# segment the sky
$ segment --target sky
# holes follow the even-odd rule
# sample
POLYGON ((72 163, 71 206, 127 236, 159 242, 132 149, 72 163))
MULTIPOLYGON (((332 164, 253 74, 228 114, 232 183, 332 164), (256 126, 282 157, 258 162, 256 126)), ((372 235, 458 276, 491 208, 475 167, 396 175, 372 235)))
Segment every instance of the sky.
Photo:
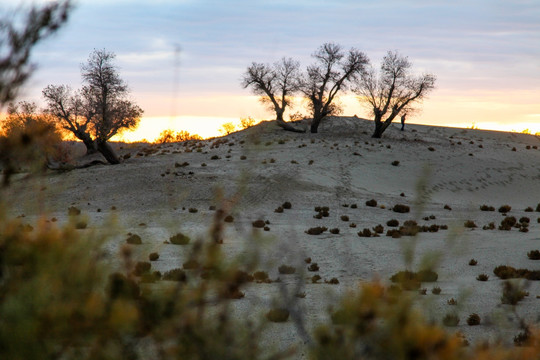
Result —
MULTIPOLYGON (((41 90, 49 84, 67 84, 74 88, 81 87, 80 66, 95 48, 114 52, 121 76, 129 85, 132 99, 145 111, 140 130, 125 137, 153 139, 164 128, 182 129, 205 136, 217 135, 219 124, 249 116, 259 119, 272 119, 272 115, 251 92, 240 85, 242 74, 253 61, 271 63, 285 56, 299 60, 303 69, 313 61, 311 54, 324 42, 335 42, 347 49, 354 47, 366 53, 376 68, 387 51, 396 50, 410 58, 415 73, 430 72, 437 76, 436 88, 421 106, 422 111, 407 121, 435 125, 540 132, 540 0, 496 0, 383 0, 373 1, 351 0, 119 0, 78 0, 67 25, 36 48, 32 58, 38 67, 20 98, 42 103, 41 90)), ((368 117, 369 113, 352 94, 341 99, 345 108, 344 115, 368 117)), ((13 0, 0 0, 1 10, 13 8, 13 0)), ((301 100, 293 111, 306 111, 301 100)), ((30 1, 21 1, 18 6, 29 5, 30 1)))

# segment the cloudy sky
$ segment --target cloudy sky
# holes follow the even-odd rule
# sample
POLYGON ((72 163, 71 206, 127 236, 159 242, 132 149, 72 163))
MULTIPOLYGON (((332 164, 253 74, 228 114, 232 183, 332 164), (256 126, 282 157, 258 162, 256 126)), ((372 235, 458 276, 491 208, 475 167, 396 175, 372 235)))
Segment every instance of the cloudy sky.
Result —
MULTIPOLYGON (((272 117, 248 91, 241 88, 239 79, 251 61, 272 62, 286 56, 299 60, 304 68, 313 60, 309 57, 323 42, 336 42, 347 48, 354 47, 366 53, 376 67, 387 50, 397 50, 410 58, 417 72, 429 71, 437 75, 437 88, 423 105, 423 112, 409 121, 439 125, 495 127, 520 130, 538 125, 536 131, 540 131, 540 0, 503 0, 381 0, 375 1, 341 0, 165 0, 147 1, 79 0, 66 27, 37 48, 33 59, 39 66, 24 94, 26 98, 38 101, 41 89, 48 84, 68 84, 75 88, 80 86, 80 66, 94 48, 116 52, 121 76, 128 82, 134 99, 144 109, 146 118, 190 117, 210 123, 209 118, 272 117)), ((353 96, 342 99, 346 107, 345 115, 368 115, 353 96)), ((3 8, 12 6, 13 0, 0 0, 3 8)))

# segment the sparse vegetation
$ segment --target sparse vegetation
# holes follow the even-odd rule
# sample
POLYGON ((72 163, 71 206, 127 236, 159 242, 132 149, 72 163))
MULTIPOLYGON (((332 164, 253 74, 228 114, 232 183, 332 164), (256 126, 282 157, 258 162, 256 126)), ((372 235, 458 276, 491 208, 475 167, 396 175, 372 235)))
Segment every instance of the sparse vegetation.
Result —
POLYGON ((190 240, 191 240, 189 236, 185 235, 182 233, 177 233, 169 238, 169 242, 172 244, 177 245, 185 245, 189 244, 190 240))
POLYGON ((399 213, 409 213, 410 211, 410 207, 406 205, 402 204, 396 204, 392 209, 394 212, 399 213))

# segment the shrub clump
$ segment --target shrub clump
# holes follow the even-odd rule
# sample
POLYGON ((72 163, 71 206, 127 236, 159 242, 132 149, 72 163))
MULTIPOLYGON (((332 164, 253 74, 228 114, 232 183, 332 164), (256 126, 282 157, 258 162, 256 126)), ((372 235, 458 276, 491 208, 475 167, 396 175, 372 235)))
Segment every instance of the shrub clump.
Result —
POLYGON ((474 313, 470 315, 469 316, 467 319, 467 324, 470 326, 474 326, 479 325, 481 320, 479 315, 475 313, 474 313))
POLYGON ((292 204, 288 201, 287 201, 283 203, 282 206, 283 209, 290 209, 292 208, 292 204))
POLYGON ((266 222, 263 220, 259 219, 257 220, 252 222, 252 226, 255 228, 264 228, 266 226, 266 222))
POLYGON ((142 240, 140 236, 136 234, 128 234, 126 241, 127 244, 138 245, 142 244, 142 240))
POLYGON ((376 207, 377 205, 377 201, 374 199, 372 199, 365 202, 365 204, 366 206, 371 207, 376 207))
POLYGON ((485 205, 481 205, 480 208, 481 211, 495 211, 495 208, 493 206, 489 206, 484 204, 485 205))
POLYGON ((540 260, 540 251, 538 250, 532 250, 527 253, 528 258, 532 260, 540 260))
POLYGON ((345 215, 342 215, 340 218, 341 220, 346 222, 349 221, 349 216, 345 215))
POLYGON ((458 325, 460 321, 459 316, 455 314, 446 314, 444 318, 443 319, 443 324, 446 326, 450 327, 454 327, 458 325))
POLYGON ((364 228, 363 230, 358 232, 357 235, 360 237, 371 237, 372 235, 372 233, 370 229, 368 228, 364 228))
POLYGON ((333 228, 329 230, 330 233, 335 234, 339 234, 340 232, 339 228, 333 228))
POLYGON ((177 233, 177 234, 170 237, 169 240, 170 243, 176 245, 187 245, 190 241, 190 237, 181 233, 177 233))
POLYGON ((289 312, 287 309, 281 308, 276 308, 272 309, 268 312, 265 315, 268 320, 272 322, 285 322, 288 320, 289 316, 289 312))
POLYGON ((296 268, 292 266, 284 265, 284 264, 280 266, 279 266, 278 270, 280 274, 293 274, 296 272, 296 268))
POLYGON ((499 225, 499 230, 503 230, 507 231, 511 230, 512 227, 516 225, 517 221, 515 217, 513 216, 509 216, 511 217, 505 217, 501 222, 500 227, 499 225))
POLYGON ((507 213, 511 211, 511 206, 509 205, 502 205, 498 210, 499 213, 507 213))
POLYGON ((472 259, 469 261, 469 265, 472 266, 476 266, 478 262, 477 261, 476 259, 472 259))
POLYGON ((390 219, 392 220, 387 221, 386 225, 390 227, 395 227, 399 226, 399 221, 395 219, 390 219))
POLYGON ((156 252, 154 252, 149 254, 149 260, 151 261, 155 261, 159 259, 159 254, 156 252))
POLYGON ((179 268, 177 268, 167 271, 163 274, 162 279, 168 281, 172 281, 185 282, 187 278, 186 279, 186 274, 184 270, 179 268))
POLYGON ((476 228, 477 226, 474 221, 470 220, 466 220, 468 221, 465 221, 464 226, 467 228, 476 228))
POLYGON ((395 212, 400 213, 409 213, 410 211, 410 207, 406 205, 402 204, 397 204, 391 209, 395 212))
POLYGON ((319 235, 328 230, 326 227, 313 227, 305 231, 307 234, 312 235, 319 235))
POLYGON ((439 295, 441 292, 442 291, 440 287, 436 287, 432 288, 431 292, 435 295, 439 295))
POLYGON ((319 267, 317 263, 313 263, 308 266, 308 271, 313 272, 319 271, 319 267))
POLYGON ((487 274, 483 273, 481 274, 480 274, 475 278, 479 281, 486 281, 490 278, 489 277, 487 274))

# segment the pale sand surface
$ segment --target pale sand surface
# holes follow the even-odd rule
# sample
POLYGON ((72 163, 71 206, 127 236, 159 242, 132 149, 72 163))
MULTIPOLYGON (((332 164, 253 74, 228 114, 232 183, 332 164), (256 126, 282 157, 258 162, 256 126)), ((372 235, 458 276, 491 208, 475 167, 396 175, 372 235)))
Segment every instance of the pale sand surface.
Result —
MULTIPOLYGON (((12 216, 24 214, 29 223, 42 213, 48 218, 56 217, 60 223, 67 221, 67 208, 74 204, 90 218, 88 231, 101 228, 114 212, 121 230, 106 243, 107 258, 114 267, 128 231, 142 236, 143 244, 134 248, 137 257, 145 261, 150 252, 157 251, 161 258, 152 264, 154 270, 164 271, 181 266, 191 247, 163 244, 174 233, 181 231, 195 238, 207 235, 214 212, 208 207, 221 204, 216 199, 216 188, 222 188, 227 196, 240 193, 232 209, 235 221, 226 228, 223 251, 229 257, 258 251, 261 256, 260 269, 267 270, 273 279, 280 277, 283 283, 247 285, 244 298, 233 303, 238 315, 260 318, 284 288, 304 311, 309 327, 328 318, 327 310, 343 294, 361 281, 377 279, 387 282, 390 275, 405 268, 403 250, 414 238, 395 239, 385 236, 366 238, 356 236, 359 230, 382 224, 386 233, 388 220, 417 220, 420 225, 446 224, 449 230, 417 235, 413 270, 417 270, 422 258, 429 254, 440 254, 437 283, 423 283, 428 295, 417 297, 427 315, 439 321, 448 312, 457 310, 461 319, 460 325, 448 331, 462 331, 470 341, 501 338, 509 343, 518 332, 516 319, 500 301, 502 281, 493 274, 494 267, 502 264, 538 270, 540 262, 527 259, 527 251, 540 249, 540 213, 523 211, 529 206, 535 209, 540 200, 540 150, 531 148, 540 145, 538 137, 521 134, 410 125, 402 133, 397 125, 390 128, 380 140, 370 138, 374 123, 353 118, 334 118, 322 123, 319 134, 298 134, 283 131, 270 122, 226 137, 228 142, 212 148, 214 140, 202 141, 202 151, 186 153, 183 144, 150 145, 124 145, 121 154, 131 152, 131 157, 118 166, 96 166, 60 174, 51 173, 36 180, 16 179, 6 195, 12 216), (512 206, 510 216, 531 218, 530 232, 482 230, 482 226, 492 221, 498 226, 503 217, 499 212, 480 212, 482 203, 497 208, 505 203, 512 206), (314 273, 305 271, 297 275, 279 275, 277 269, 280 264, 296 265, 298 269, 306 269, 303 259, 308 256, 319 264, 322 280, 337 277, 339 285, 313 284, 308 280, 314 273), (308 235, 304 231, 315 226, 338 227, 341 234, 308 235), (254 235, 251 222, 259 218, 270 221, 270 231, 254 235), (330 206, 330 216, 319 220, 314 218, 314 206, 330 206), (484 323, 471 328, 465 322, 470 313, 478 313, 484 323), (410 204, 412 211, 406 215, 389 210, 396 203, 410 204), (280 214, 273 210, 287 200, 293 207, 280 214), (367 207, 364 202, 373 198, 387 209, 367 207), (472 230, 462 226, 469 218, 480 227, 472 230), (149 147, 159 151, 147 156, 135 156, 149 147), (490 275, 488 282, 478 282, 475 277, 482 273, 490 275), (303 299, 293 298, 298 286, 307 296, 303 299), (436 285, 442 289, 441 295, 432 295, 430 289, 436 285), (449 298, 458 299, 458 308, 446 304, 449 298), (478 259, 478 266, 468 266, 470 258, 478 259), (343 207, 342 204, 357 204, 359 208, 343 207), (351 221, 343 222, 340 215, 348 215, 351 221), (426 221, 421 218, 434 214, 435 219, 426 221), (198 208, 198 213, 189 213, 188 208, 198 208), (357 228, 349 228, 351 222, 357 223, 357 228), (186 161, 188 166, 174 167, 186 161), (443 209, 447 203, 452 211, 443 209), (391 165, 397 159, 399 166, 391 165)), ((517 314, 537 323, 540 310, 540 281, 530 281, 527 288, 530 294, 516 308, 517 314)), ((291 320, 284 324, 270 324, 268 330, 278 348, 303 342, 291 320)))

